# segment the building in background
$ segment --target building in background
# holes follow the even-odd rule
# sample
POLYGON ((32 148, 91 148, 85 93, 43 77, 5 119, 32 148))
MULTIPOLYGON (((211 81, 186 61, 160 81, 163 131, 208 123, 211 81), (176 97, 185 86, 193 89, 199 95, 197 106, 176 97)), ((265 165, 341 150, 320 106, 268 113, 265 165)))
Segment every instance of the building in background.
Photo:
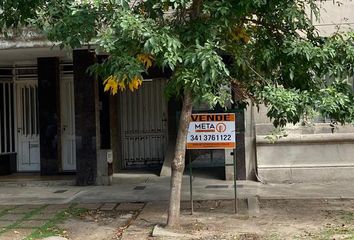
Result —
MULTIPOLYGON (((266 109, 262 108, 258 111, 254 108, 250 108, 247 112, 247 121, 248 125, 246 149, 248 156, 247 161, 250 165, 250 169, 254 168, 257 172, 260 180, 267 182, 316 182, 349 180, 353 180, 354 176, 354 127, 350 125, 341 126, 336 124, 331 123, 331 119, 319 118, 309 125, 302 126, 300 125, 289 125, 284 129, 288 136, 280 139, 273 144, 266 139, 267 135, 271 134, 273 127, 266 115, 266 109), (251 149, 255 149, 254 153, 251 149)), ((336 1, 319 1, 321 13, 321 17, 318 22, 313 18, 314 24, 319 31, 321 35, 327 36, 337 31, 346 31, 353 30, 354 26, 354 2, 350 0, 336 1)), ((353 77, 349 77, 348 81, 353 87, 353 77)))

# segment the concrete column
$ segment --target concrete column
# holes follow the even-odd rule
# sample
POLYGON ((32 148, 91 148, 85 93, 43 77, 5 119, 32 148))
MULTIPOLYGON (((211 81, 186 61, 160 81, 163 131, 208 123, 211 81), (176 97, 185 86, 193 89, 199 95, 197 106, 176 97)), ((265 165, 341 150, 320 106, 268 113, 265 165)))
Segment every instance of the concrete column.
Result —
MULTIPOLYGON (((225 180, 233 180, 234 174, 234 170, 233 166, 225 166, 225 180)), ((225 164, 233 164, 233 158, 234 158, 233 154, 233 150, 227 150, 229 149, 225 150, 225 164)))
MULTIPOLYGON (((236 150, 237 180, 251 180, 255 179, 256 165, 256 146, 255 141, 256 141, 254 129, 255 129, 253 111, 253 107, 250 103, 247 109, 243 111, 236 114, 236 131, 238 132, 236 138, 236 150)), ((225 176, 226 180, 233 180, 233 175, 234 173, 233 166, 225 166, 225 176)), ((233 164, 233 150, 225 150, 225 164, 233 164)))
POLYGON ((250 102, 245 112, 245 161, 246 179, 249 180, 255 180, 256 178, 257 167, 256 158, 256 145, 255 118, 254 114, 255 108, 250 102))
POLYGON ((74 50, 73 54, 74 76, 75 109, 75 119, 76 149, 77 173, 77 185, 92 185, 96 183, 97 171, 97 128, 99 128, 96 110, 97 92, 97 82, 95 78, 87 73, 87 68, 96 62, 95 53, 85 50, 74 50))
POLYGON ((118 172, 120 168, 121 164, 120 164, 119 160, 121 157, 121 148, 119 142, 120 144, 120 121, 119 123, 120 118, 118 116, 118 96, 115 96, 111 95, 109 100, 110 122, 110 130, 111 146, 113 157, 113 172, 118 172))
POLYGON ((37 62, 38 64, 38 87, 39 109, 40 146, 40 155, 41 175, 50 175, 57 174, 61 165, 61 151, 60 147, 61 143, 60 136, 61 138, 60 117, 60 98, 59 75, 59 58, 38 58, 37 62))

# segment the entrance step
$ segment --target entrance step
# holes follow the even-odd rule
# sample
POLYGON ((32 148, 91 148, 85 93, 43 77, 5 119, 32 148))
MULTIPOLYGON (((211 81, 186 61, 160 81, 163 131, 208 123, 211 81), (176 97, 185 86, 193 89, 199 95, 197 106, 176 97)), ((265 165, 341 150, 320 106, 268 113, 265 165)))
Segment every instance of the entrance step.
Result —
POLYGON ((15 182, 7 181, 1 181, 0 179, 0 187, 38 187, 57 186, 72 186, 76 185, 76 181, 74 180, 61 180, 43 181, 27 181, 23 182, 13 181, 15 182))
POLYGON ((123 172, 113 174, 112 183, 115 184, 131 183, 132 184, 144 183, 153 182, 158 180, 162 178, 158 176, 158 172, 145 170, 129 170, 127 171, 121 171, 123 172))
POLYGON ((76 183, 76 179, 75 175, 69 175, 47 176, 41 176, 37 174, 11 174, 13 175, 4 176, 0 176, 0 187, 36 187, 59 186, 74 186, 76 183))
POLYGON ((7 182, 9 181, 4 182, 0 180, 0 187, 46 187, 65 186, 74 186, 76 185, 76 181, 74 180, 61 180, 43 181, 35 181, 17 182, 7 182))

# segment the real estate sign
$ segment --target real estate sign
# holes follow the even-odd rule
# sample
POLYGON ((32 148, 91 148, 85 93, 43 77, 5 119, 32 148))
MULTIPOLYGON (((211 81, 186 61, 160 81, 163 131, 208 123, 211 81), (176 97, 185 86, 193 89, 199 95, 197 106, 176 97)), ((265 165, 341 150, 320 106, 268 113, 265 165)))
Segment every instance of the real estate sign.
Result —
POLYGON ((187 141, 187 149, 236 149, 236 140, 235 117, 235 113, 204 113, 202 114, 192 114, 188 132, 187 141))

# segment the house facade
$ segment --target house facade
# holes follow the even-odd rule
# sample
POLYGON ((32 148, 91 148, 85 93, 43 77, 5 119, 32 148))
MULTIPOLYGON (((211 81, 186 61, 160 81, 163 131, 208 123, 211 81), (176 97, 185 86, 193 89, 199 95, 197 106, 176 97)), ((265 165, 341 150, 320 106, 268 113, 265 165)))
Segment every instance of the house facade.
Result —
MULTIPOLYGON (((112 96, 103 92, 102 80, 88 73, 87 68, 95 63, 103 61, 106 56, 97 55, 90 49, 61 50, 52 46, 53 44, 37 37, 33 39, 27 37, 0 41, 0 175, 4 174, 33 172, 43 175, 75 174, 78 185, 108 184, 110 174, 132 169, 150 169, 161 170, 161 175, 170 175, 170 163, 173 156, 181 103, 175 99, 166 99, 163 91, 170 73, 154 69, 146 76, 140 90, 133 92, 128 91, 112 96)), ((288 126, 285 130, 289 136, 272 143, 265 138, 273 131, 273 126, 267 117, 265 108, 250 107, 246 110, 238 110, 234 108, 236 112, 237 147, 236 151, 224 150, 190 152, 195 164, 223 167, 225 163, 232 163, 237 158, 237 179, 257 179, 268 182, 291 182, 345 180, 353 178, 354 166, 354 128, 350 126, 331 126, 325 118, 310 126, 288 126)), ((353 25, 354 2, 345 0, 342 6, 332 1, 321 1, 322 10, 321 21, 314 23, 323 35, 334 33, 339 25, 345 31, 353 25)), ((224 169, 225 179, 233 179, 233 167, 227 165, 224 169)), ((210 111, 202 108, 198 110, 210 111)))
MULTIPOLYGON (((20 173, 36 173, 44 175, 76 174, 77 185, 109 184, 109 175, 126 170, 146 169, 159 171, 165 165, 160 175, 169 175, 169 164, 173 156, 178 120, 182 104, 176 99, 167 99, 164 94, 164 89, 170 73, 154 69, 145 76, 141 88, 134 92, 126 91, 113 96, 103 91, 103 80, 89 74, 87 68, 95 63, 103 61, 106 56, 97 55, 94 51, 86 49, 78 49, 71 51, 62 50, 32 41, 30 46, 17 40, 16 45, 11 47, 11 43, 3 44, 4 48, 0 50, 0 164, 1 174, 20 173)), ((213 151, 200 151, 192 154, 195 160, 205 166, 211 163, 215 166, 223 166, 226 156, 233 159, 233 155, 225 151, 217 150, 213 151)), ((239 171, 239 179, 246 179, 245 172, 240 166, 239 171)), ((244 161, 239 156, 238 163, 242 166, 244 161)), ((238 126, 242 128, 242 113, 238 126)), ((238 141, 242 144, 242 137, 238 136, 238 141)))
MULTIPOLYGON (((83 63, 76 64, 74 70, 74 61, 83 52, 73 53, 71 57, 68 53, 39 44, 43 46, 7 48, 0 50, 1 65, 0 70, 0 90, 1 94, 0 121, 0 156, 2 173, 25 172, 37 172, 43 175, 54 175, 60 173, 81 172, 80 168, 86 168, 82 171, 88 171, 91 179, 82 181, 94 181, 97 165, 91 159, 97 152, 96 133, 95 83, 92 77, 86 75, 83 63), (84 166, 80 165, 81 159, 85 159, 84 166)), ((93 59, 88 55, 85 60, 93 59)))

